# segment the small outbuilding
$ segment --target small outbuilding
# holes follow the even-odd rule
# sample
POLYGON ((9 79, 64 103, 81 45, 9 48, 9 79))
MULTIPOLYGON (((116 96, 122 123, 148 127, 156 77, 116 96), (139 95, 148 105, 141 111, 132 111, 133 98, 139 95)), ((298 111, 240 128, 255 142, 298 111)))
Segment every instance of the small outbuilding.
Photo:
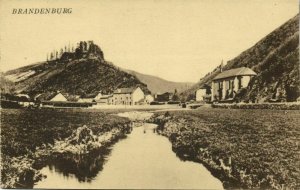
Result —
POLYGON ((145 96, 145 101, 148 105, 149 104, 154 101, 154 97, 150 94, 146 95, 145 96))
POLYGON ((102 93, 100 92, 95 92, 97 93, 88 94, 81 96, 78 100, 78 102, 95 102, 99 101, 102 96, 102 93))
POLYGON ((199 102, 210 102, 211 100, 211 89, 210 85, 206 84, 202 85, 196 92, 196 101, 199 102))
POLYGON ((60 92, 56 93, 52 98, 51 97, 49 101, 51 101, 54 102, 52 101, 59 102, 57 101, 63 102, 64 101, 68 101, 67 98, 61 93, 60 92))

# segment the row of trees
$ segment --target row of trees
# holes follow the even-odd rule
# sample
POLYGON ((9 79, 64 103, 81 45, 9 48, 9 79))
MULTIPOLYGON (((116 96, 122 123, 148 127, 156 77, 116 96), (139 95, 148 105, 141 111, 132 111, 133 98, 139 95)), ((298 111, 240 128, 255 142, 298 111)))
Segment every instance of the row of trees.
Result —
POLYGON ((58 51, 59 50, 55 50, 50 53, 47 54, 47 61, 57 60, 66 57, 70 58, 71 57, 80 58, 84 55, 82 54, 93 54, 98 55, 101 57, 103 57, 103 53, 99 47, 92 42, 94 41, 80 41, 77 45, 77 47, 74 47, 74 45, 70 45, 70 43, 67 47, 66 45, 58 51), (67 53, 67 57, 66 55, 67 53))
POLYGON ((73 53, 75 50, 74 45, 71 46, 69 43, 68 48, 65 44, 64 48, 62 48, 58 51, 59 50, 54 50, 49 54, 48 52, 47 57, 47 61, 56 60, 62 57, 62 56, 64 52, 68 52, 73 53))

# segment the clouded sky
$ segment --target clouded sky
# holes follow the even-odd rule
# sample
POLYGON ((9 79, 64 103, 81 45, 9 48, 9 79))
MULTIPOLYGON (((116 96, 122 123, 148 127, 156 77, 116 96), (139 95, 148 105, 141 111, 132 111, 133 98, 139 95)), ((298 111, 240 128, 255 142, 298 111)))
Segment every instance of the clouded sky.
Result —
POLYGON ((107 60, 122 68, 131 69, 139 72, 158 76, 168 80, 196 82, 207 73, 220 64, 222 59, 226 62, 252 46, 262 38, 298 13, 298 0, 139 0, 106 0, 51 0, 29 0, 25 1, 15 0, 0 0, 0 29, 1 71, 5 71, 40 61, 46 60, 46 55, 54 49, 58 50, 69 43, 74 44, 82 40, 92 40, 101 47, 107 60), (64 15, 20 15, 12 14, 12 8, 66 8, 72 8, 72 14, 64 15))

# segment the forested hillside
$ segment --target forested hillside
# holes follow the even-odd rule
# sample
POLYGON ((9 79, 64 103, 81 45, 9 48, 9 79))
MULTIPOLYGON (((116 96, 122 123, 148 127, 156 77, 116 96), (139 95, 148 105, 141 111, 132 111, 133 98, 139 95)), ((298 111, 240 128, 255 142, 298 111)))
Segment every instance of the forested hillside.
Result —
MULTIPOLYGON (((227 70, 244 66, 253 69, 258 75, 251 80, 246 94, 243 99, 246 101, 250 101, 261 102, 273 100, 288 101, 295 101, 299 95, 299 84, 300 86, 299 77, 299 14, 294 17, 255 44, 254 46, 243 52, 235 58, 227 62, 227 63, 222 70, 227 70)), ((215 71, 207 75, 198 83, 190 89, 182 93, 181 96, 184 99, 193 98, 196 89, 207 83, 211 83, 211 80, 219 73, 218 68, 215 71)))
POLYGON ((104 93, 110 93, 117 88, 124 87, 134 87, 139 86, 143 89, 145 93, 150 93, 147 87, 147 85, 138 80, 135 76, 121 70, 112 64, 104 60, 104 56, 99 46, 93 44, 92 50, 88 49, 84 50, 84 48, 80 47, 73 52, 65 52, 58 58, 50 57, 50 60, 36 64, 9 71, 5 73, 5 77, 15 84, 16 93, 26 93, 34 95, 40 93, 59 91, 67 93, 81 95, 101 91, 104 93))

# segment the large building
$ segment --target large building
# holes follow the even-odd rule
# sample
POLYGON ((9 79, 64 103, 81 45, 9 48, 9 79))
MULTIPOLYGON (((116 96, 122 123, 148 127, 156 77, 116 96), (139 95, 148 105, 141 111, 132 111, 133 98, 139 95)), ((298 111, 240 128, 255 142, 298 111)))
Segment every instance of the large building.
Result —
POLYGON ((114 91, 113 95, 112 104, 117 105, 136 105, 139 101, 143 100, 145 96, 143 91, 142 91, 140 87, 136 87, 138 88, 120 88, 114 91))
POLYGON ((212 101, 220 101, 224 100, 233 99, 236 94, 241 88, 245 88, 248 87, 249 81, 250 83, 251 78, 257 75, 254 71, 250 69, 245 67, 240 67, 242 68, 239 68, 223 71, 212 80, 211 91, 212 95, 211 97, 212 101))

